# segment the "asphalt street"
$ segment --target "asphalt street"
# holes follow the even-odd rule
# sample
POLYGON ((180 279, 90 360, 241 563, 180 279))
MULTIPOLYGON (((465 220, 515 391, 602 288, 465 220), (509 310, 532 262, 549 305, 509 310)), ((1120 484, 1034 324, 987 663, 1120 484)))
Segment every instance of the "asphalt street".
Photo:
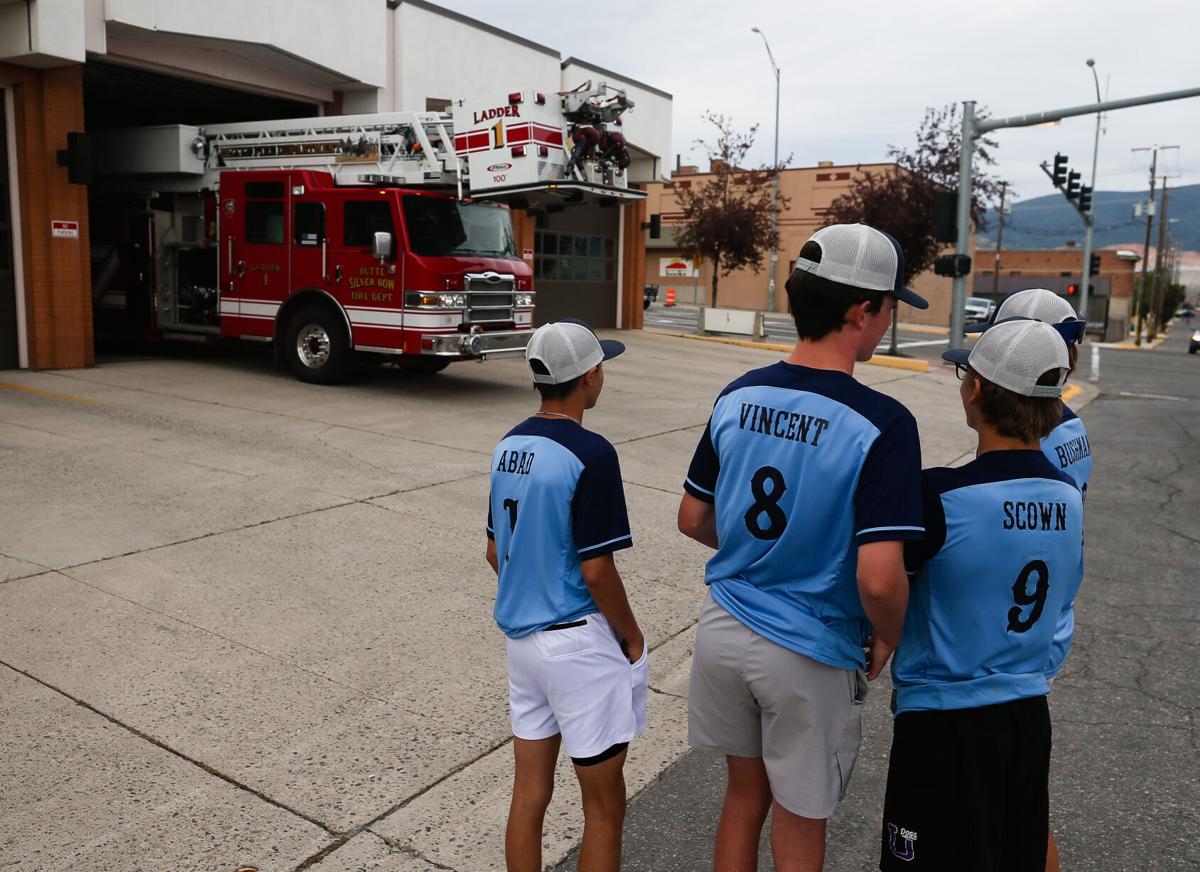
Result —
MULTIPOLYGON (((948 336, 934 328, 918 326, 914 329, 901 325, 897 331, 898 351, 907 356, 936 360, 948 346, 948 336)), ((693 332, 696 327, 698 309, 691 307, 667 307, 655 303, 645 313, 645 327, 683 332, 693 332)), ((773 314, 767 316, 765 325, 766 341, 793 343, 796 339, 796 333, 790 314, 773 314)), ((886 352, 890 344, 890 331, 880 343, 879 352, 886 352)))
MULTIPOLYGON (((1078 629, 1073 651, 1050 699, 1055 734, 1051 783, 1052 826, 1058 836, 1064 868, 1072 872, 1200 869, 1200 728, 1200 677, 1192 662, 1200 645, 1200 602, 1195 588, 1200 560, 1200 355, 1186 354, 1188 331, 1180 327, 1156 351, 1101 350, 1100 397, 1081 410, 1096 461, 1087 504, 1087 574, 1077 602, 1078 629)), ((711 868, 712 841, 724 786, 723 760, 690 751, 633 800, 627 820, 624 869, 691 872, 711 868)), ((864 748, 847 796, 831 822, 826 867, 831 872, 848 872, 876 868, 890 729, 887 705, 891 685, 885 676, 872 689, 864 722, 864 748)), ((760 869, 774 869, 764 837, 760 869)), ((575 869, 573 856, 557 869, 575 869)))

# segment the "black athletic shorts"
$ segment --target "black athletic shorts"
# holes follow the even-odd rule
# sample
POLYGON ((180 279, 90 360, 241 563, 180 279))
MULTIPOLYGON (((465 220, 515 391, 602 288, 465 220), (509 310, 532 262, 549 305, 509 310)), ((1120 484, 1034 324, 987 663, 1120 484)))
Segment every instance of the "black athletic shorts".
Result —
POLYGON ((925 870, 952 870, 958 872, 1044 872, 1048 837, 1048 786, 1051 734, 1047 697, 1041 696, 973 709, 905 712, 895 718, 886 792, 879 868, 885 872, 925 870))

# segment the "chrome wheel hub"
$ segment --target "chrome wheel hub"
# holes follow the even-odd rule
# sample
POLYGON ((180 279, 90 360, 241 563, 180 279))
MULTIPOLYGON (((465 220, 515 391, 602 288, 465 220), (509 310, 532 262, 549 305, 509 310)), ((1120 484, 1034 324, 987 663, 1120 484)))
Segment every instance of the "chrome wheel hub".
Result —
POLYGON ((299 359, 308 369, 319 369, 328 362, 330 354, 330 338, 327 332, 322 326, 315 324, 310 324, 303 327, 297 335, 296 348, 299 359))

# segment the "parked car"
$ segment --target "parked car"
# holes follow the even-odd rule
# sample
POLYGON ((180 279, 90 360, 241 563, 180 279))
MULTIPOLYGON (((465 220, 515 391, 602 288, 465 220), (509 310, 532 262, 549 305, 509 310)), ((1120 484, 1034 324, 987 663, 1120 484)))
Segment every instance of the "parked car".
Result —
POLYGON ((976 322, 988 320, 995 308, 995 302, 981 297, 968 297, 965 302, 965 317, 968 322, 976 322))
POLYGON ((1194 354, 1200 351, 1200 329, 1194 330, 1190 339, 1188 350, 1188 354, 1194 354))
POLYGON ((657 298, 659 287, 657 284, 646 284, 644 287, 644 309, 648 309, 650 306, 657 298))

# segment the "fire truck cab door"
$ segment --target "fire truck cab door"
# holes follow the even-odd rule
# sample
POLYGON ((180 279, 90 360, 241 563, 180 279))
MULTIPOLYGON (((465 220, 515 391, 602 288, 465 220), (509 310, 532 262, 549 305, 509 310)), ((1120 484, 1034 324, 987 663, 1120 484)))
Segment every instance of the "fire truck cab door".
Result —
POLYGON ((286 174, 281 173, 275 178, 261 174, 225 173, 222 179, 222 241, 225 264, 222 270, 222 335, 273 337, 275 316, 289 292, 290 280, 289 244, 291 224, 290 209, 291 197, 286 174))
POLYGON ((336 297, 344 306, 352 328, 354 344, 398 349, 402 343, 403 295, 399 262, 403 244, 398 235, 397 198, 371 189, 360 192, 348 193, 341 203, 340 232, 331 232, 330 259, 336 297), (390 233, 392 238, 391 252, 380 259, 371 252, 376 233, 390 233))

